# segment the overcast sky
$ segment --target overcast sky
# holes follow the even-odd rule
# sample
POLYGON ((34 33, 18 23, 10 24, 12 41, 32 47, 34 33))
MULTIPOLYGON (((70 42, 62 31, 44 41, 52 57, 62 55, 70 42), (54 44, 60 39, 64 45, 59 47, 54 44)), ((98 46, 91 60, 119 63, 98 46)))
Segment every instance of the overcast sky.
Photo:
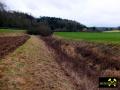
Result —
POLYGON ((76 20, 77 21, 88 26, 120 26, 120 0, 3 0, 9 8, 9 9, 14 10, 25 12, 31 14, 36 17, 43 16, 60 17, 66 19, 76 20))

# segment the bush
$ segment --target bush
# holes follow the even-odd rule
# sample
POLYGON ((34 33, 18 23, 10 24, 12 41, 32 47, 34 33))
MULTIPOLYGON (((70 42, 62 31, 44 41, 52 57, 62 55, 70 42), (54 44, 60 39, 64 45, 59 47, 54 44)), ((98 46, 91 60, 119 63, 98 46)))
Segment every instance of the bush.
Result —
POLYGON ((27 32, 29 34, 36 35, 47 36, 51 36, 53 33, 51 29, 49 29, 51 28, 47 26, 49 25, 41 23, 35 26, 30 28, 27 32))

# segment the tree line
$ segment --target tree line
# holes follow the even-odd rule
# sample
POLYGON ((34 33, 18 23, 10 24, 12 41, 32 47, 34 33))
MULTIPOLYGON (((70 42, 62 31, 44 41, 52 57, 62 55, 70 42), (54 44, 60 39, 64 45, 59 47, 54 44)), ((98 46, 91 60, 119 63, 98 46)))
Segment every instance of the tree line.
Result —
POLYGON ((84 26, 86 25, 81 24, 78 22, 70 20, 58 18, 52 17, 44 17, 36 18, 31 15, 30 15, 26 13, 19 12, 13 11, 9 11, 5 10, 5 5, 2 3, 0 3, 0 27, 9 28, 16 28, 23 29, 34 30, 38 27, 43 26, 45 26, 50 29, 50 30, 54 32, 55 31, 67 31, 65 32, 69 31, 71 32, 80 31, 87 26, 84 26))
POLYGON ((73 32, 82 31, 84 27, 85 29, 86 26, 75 21, 64 19, 52 17, 40 17, 42 18, 37 18, 37 22, 41 22, 45 23, 54 31, 60 31, 58 32, 62 31, 66 31, 66 32, 68 31, 71 32, 69 31, 73 32))

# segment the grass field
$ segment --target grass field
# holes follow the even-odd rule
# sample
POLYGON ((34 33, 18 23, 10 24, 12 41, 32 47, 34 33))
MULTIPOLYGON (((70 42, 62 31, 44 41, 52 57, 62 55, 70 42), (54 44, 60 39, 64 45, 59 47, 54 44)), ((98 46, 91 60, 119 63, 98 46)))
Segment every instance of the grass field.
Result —
POLYGON ((0 29, 0 37, 6 37, 11 36, 9 37, 14 36, 21 36, 25 34, 26 34, 26 30, 13 29, 0 29))
POLYGON ((84 32, 55 32, 55 35, 58 36, 59 36, 65 39, 78 40, 94 41, 97 42, 103 42, 106 43, 104 42, 111 43, 120 43, 120 32, 112 32, 108 33, 106 32, 98 33, 84 32))
POLYGON ((23 30, 15 29, 0 29, 0 33, 14 33, 19 32, 17 33, 22 32, 23 33, 27 31, 23 30))

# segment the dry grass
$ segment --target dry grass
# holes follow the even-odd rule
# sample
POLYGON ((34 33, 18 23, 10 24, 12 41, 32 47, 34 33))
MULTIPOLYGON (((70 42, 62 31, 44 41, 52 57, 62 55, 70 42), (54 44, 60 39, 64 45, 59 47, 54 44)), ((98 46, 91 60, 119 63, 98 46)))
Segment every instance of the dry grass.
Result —
MULTIPOLYGON (((100 76, 117 76, 120 80, 120 50, 120 46, 114 45, 108 45, 92 43, 82 41, 80 42, 73 42, 60 39, 52 38, 53 37, 49 37, 47 38, 43 38, 43 39, 46 43, 49 46, 56 51, 55 56, 56 54, 56 60, 67 74, 75 80, 74 82, 77 86, 77 90, 99 90, 98 86, 98 81, 100 76)), ((117 88, 113 90, 119 90, 120 88, 120 87, 117 88)), ((106 90, 112 90, 110 89, 105 89, 106 90)), ((100 89, 100 90, 104 90, 104 89, 100 89)))
POLYGON ((1 71, 0 78, 0 90, 75 90, 75 88, 73 84, 69 78, 68 80, 68 78, 61 69, 54 59, 54 58, 45 45, 44 42, 35 36, 31 36, 31 40, 30 38, 24 45, 19 48, 13 53, 12 54, 7 56, 3 59, 1 60, 0 65, 0 73, 1 71))
MULTIPOLYGON (((53 38, 50 37, 46 38, 42 38, 44 41, 43 41, 42 41, 40 37, 35 36, 31 36, 31 40, 30 38, 24 45, 19 48, 13 53, 12 53, 4 58, 4 59, 0 60, 0 90, 111 90, 113 89, 99 89, 98 86, 98 82, 99 76, 114 76, 119 78, 120 80, 120 46, 118 45, 113 45, 107 44, 109 45, 98 44, 86 42, 74 42, 53 38), (50 48, 48 49, 46 45, 47 44, 50 48), (47 43, 45 44, 44 40, 47 43)), ((117 88, 113 90, 118 90, 120 89, 120 87, 117 88)))

